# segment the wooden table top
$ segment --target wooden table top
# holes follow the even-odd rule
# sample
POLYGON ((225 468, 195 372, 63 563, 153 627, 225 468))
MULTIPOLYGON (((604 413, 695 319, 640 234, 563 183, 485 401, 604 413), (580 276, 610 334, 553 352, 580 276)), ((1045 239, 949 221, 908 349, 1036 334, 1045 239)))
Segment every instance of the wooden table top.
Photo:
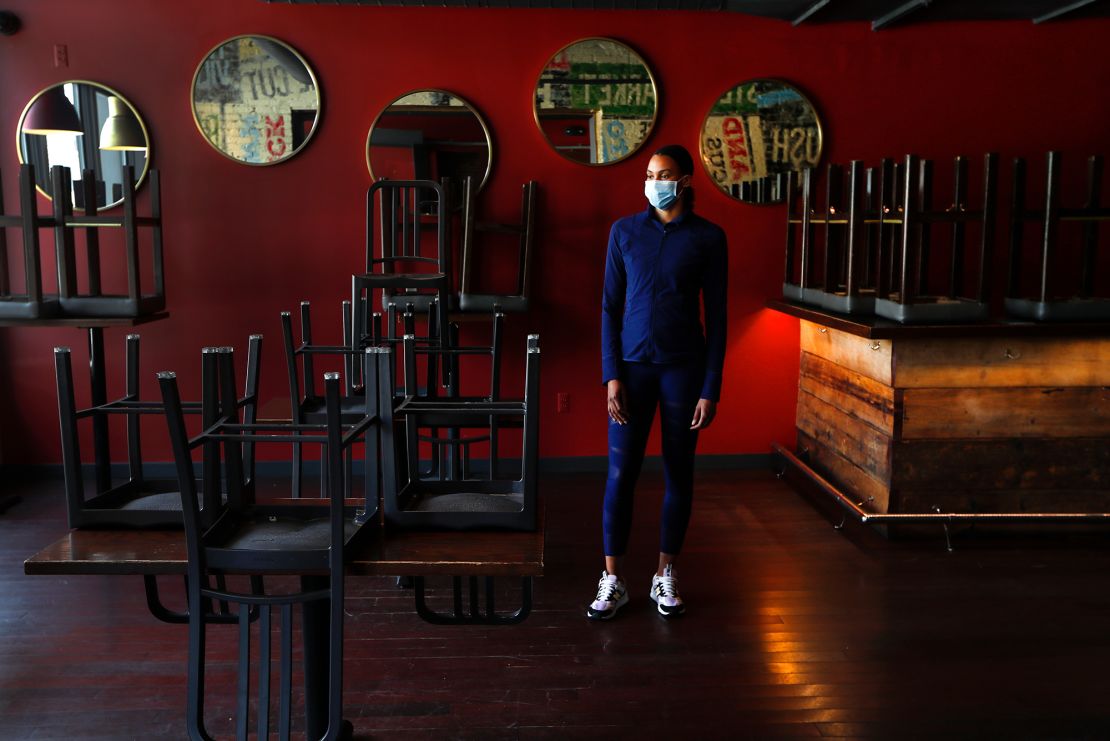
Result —
MULTIPOLYGON (((448 532, 382 530, 381 537, 371 537, 352 557, 347 572, 352 575, 403 576, 453 575, 464 576, 542 576, 544 571, 544 525, 541 507, 539 528, 533 532, 487 531, 448 532)), ((73 530, 25 561, 24 570, 27 575, 146 575, 185 574, 187 558, 183 530, 106 530, 73 530)))
POLYGON ((798 318, 869 339, 951 338, 966 337, 1050 337, 1068 336, 1105 337, 1110 335, 1110 322, 1101 321, 1079 322, 1037 322, 1014 319, 942 324, 916 323, 905 324, 873 316, 856 316, 833 312, 794 301, 782 299, 770 299, 765 302, 766 307, 798 318))

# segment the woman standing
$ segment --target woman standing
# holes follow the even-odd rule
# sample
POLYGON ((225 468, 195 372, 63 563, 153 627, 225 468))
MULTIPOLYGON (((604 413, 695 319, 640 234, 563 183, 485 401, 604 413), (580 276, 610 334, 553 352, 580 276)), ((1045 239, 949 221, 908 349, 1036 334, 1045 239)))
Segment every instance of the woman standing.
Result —
POLYGON ((595 599, 586 610, 590 619, 609 619, 629 600, 621 569, 632 521, 633 497, 656 407, 660 409, 665 480, 658 565, 649 594, 664 618, 682 614, 686 610, 677 588, 675 564, 682 546, 691 511, 695 447, 699 431, 712 423, 719 398, 726 339, 727 247, 723 229, 693 213, 693 159, 681 145, 668 145, 655 151, 647 166, 645 188, 649 208, 616 221, 610 231, 602 303, 602 371, 608 390, 609 472, 604 496, 603 523, 605 565, 595 599), (700 316, 699 297, 704 301, 704 333, 700 316))

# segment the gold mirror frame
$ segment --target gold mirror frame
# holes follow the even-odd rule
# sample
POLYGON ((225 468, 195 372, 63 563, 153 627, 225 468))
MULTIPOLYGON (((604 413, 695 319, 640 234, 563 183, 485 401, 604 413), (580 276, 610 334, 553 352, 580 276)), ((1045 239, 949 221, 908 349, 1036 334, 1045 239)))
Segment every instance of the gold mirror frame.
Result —
MULTIPOLYGON (((755 78, 732 85, 716 98, 704 118, 699 133, 699 155, 708 177, 722 193, 740 202, 761 205, 780 203, 785 199, 785 193, 778 190, 785 187, 785 173, 790 169, 800 172, 805 166, 815 167, 820 160, 823 149, 823 129, 820 117, 811 100, 794 84, 775 78, 755 78), (765 156, 753 168, 756 172, 763 171, 764 175, 731 182, 727 164, 724 159, 728 154, 728 144, 724 141, 727 133, 722 130, 720 136, 710 136, 709 124, 722 100, 727 94, 746 86, 754 86, 760 84, 772 85, 788 89, 812 112, 812 123, 805 122, 782 135, 787 138, 781 145, 788 157, 790 148, 802 146, 807 152, 811 138, 815 138, 815 156, 806 157, 791 168, 783 166, 767 173, 768 163, 765 156), (754 194, 746 199, 743 195, 744 183, 754 183, 747 188, 754 194), (802 134, 800 142, 794 141, 794 131, 802 134), (761 178, 764 184, 763 197, 759 196, 761 178), (770 179, 781 174, 781 180, 777 183, 770 179), (730 190, 730 183, 738 192, 730 190), (813 129, 813 137, 807 129, 813 129)), ((757 137, 751 137, 750 116, 747 121, 740 121, 740 141, 735 143, 737 156, 746 158, 749 164, 767 150, 765 132, 761 118, 757 137)), ((732 114, 738 119, 745 114, 732 114)), ((721 118, 726 114, 716 114, 721 118)))
MULTIPOLYGON (((48 91, 70 84, 90 86, 104 92, 107 97, 115 97, 125 104, 139 125, 147 144, 143 165, 140 169, 134 185, 135 190, 139 189, 149 171, 152 151, 150 133, 140 113, 130 100, 113 88, 100 83, 84 79, 71 79, 50 85, 38 91, 23 108, 16 127, 16 153, 19 164, 26 164, 23 142, 23 128, 25 120, 35 102, 48 91)), ((38 181, 42 178, 47 178, 47 183, 51 173, 36 173, 36 190, 45 198, 52 201, 52 195, 38 181)), ((106 200, 106 205, 97 205, 98 211, 115 207, 122 203, 122 199, 111 201, 106 200)), ((80 179, 80 173, 71 173, 76 181, 80 179)), ((74 205, 74 211, 84 211, 84 209, 74 205)))
POLYGON ((419 88, 407 92, 395 98, 380 111, 375 117, 369 128, 364 149, 367 169, 373 181, 379 179, 374 173, 371 161, 371 144, 374 132, 383 116, 396 104, 408 96, 420 93, 436 93, 450 96, 461 103, 460 108, 464 108, 471 113, 479 123, 486 141, 487 160, 485 169, 481 181, 478 185, 479 190, 487 183, 492 171, 493 159, 493 142, 491 132, 484 118, 470 102, 456 93, 441 88, 419 88))
POLYGON ((628 44, 612 38, 594 36, 581 38, 563 46, 548 58, 540 72, 532 91, 532 107, 534 120, 541 134, 553 150, 563 158, 575 163, 591 167, 598 167, 612 165, 629 159, 641 150, 649 139, 654 130, 658 117, 660 105, 658 85, 654 73, 642 54, 628 44), (627 152, 618 158, 601 162, 589 162, 571 157, 554 144, 545 132, 540 120, 540 110, 537 100, 537 92, 544 74, 554 60, 573 46, 589 41, 608 42, 628 50, 629 54, 639 59, 649 79, 654 103, 652 115, 640 141, 627 152))
MULTIPOLYGON (((202 138, 216 151, 226 158, 239 164, 258 167, 277 165, 286 162, 304 150, 312 139, 319 127, 323 111, 323 100, 319 81, 312 67, 300 52, 287 43, 274 37, 262 34, 241 34, 229 38, 215 45, 203 56, 194 73, 190 86, 190 105, 195 125, 202 138), (205 64, 214 53, 225 46, 242 39, 263 39, 278 45, 289 51, 304 67, 315 91, 316 103, 315 115, 312 126, 299 147, 290 149, 288 154, 267 162, 254 162, 238 158, 228 153, 215 144, 205 131, 197 111, 196 88, 198 79, 205 64)), ((291 119, 287 125, 291 131, 294 124, 291 119)))

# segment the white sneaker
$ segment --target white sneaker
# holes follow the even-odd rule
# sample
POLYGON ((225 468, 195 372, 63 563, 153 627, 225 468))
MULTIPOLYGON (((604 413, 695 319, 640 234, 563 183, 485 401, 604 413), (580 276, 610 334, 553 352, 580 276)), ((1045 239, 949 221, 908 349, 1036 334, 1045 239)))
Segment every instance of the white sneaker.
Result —
POLYGON ((665 568, 663 576, 653 576, 650 594, 651 599, 656 603, 658 611, 661 615, 667 618, 682 615, 686 609, 678 592, 676 578, 673 574, 672 565, 668 564, 665 568))
POLYGON ((598 620, 609 620, 616 614, 617 610, 628 602, 628 594, 625 584, 615 575, 611 575, 603 570, 598 586, 596 598, 587 608, 586 615, 589 619, 598 620))

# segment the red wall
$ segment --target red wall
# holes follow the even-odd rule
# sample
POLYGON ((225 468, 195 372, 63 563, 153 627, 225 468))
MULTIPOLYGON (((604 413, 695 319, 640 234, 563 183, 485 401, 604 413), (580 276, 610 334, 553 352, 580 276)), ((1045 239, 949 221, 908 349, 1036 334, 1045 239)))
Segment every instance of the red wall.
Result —
MULTIPOLYGON (((116 87, 139 108, 153 135, 153 161, 163 174, 170 320, 142 328, 147 395, 154 397, 153 370, 177 369, 192 396, 201 345, 242 344, 250 331, 266 334, 264 395, 286 393, 277 313, 309 298, 324 329, 337 328, 338 304, 362 258, 363 196, 369 182, 363 151, 368 126, 384 105, 413 88, 436 87, 459 93, 484 114, 495 136, 495 167, 484 195, 487 217, 509 220, 519 210, 519 184, 532 177, 541 182, 539 259, 535 273, 536 308, 526 319, 509 315, 509 349, 522 353, 525 331, 540 332, 543 345, 544 456, 604 455, 606 451, 603 391, 599 383, 599 301, 607 229, 614 218, 643 207, 641 182, 645 156, 602 169, 575 165, 550 150, 534 124, 530 105, 532 86, 549 53, 582 36, 613 36, 640 50, 656 72, 663 107, 648 146, 678 141, 695 151, 701 118, 719 93, 741 80, 768 75, 795 82, 816 102, 824 122, 826 162, 914 153, 939 158, 998 150, 1005 168, 1015 154, 1042 160, 1044 150, 1057 147, 1077 169, 1080 157, 1108 149, 1110 71, 1105 50, 1110 21, 920 25, 873 33, 865 23, 801 26, 726 13, 405 9, 270 5, 254 0, 151 2, 147 0, 7 0, 25 24, 18 36, 0 38, 0 166, 6 203, 15 203, 15 128, 21 108, 38 89, 65 78, 86 78, 116 87), (265 168, 243 167, 216 154, 195 129, 189 108, 191 76, 203 55, 219 41, 243 33, 271 34, 292 44, 309 59, 323 85, 324 111, 321 128, 306 150, 287 163, 265 168), (69 69, 53 68, 53 44, 68 45, 69 69), (570 413, 555 414, 555 393, 571 393, 570 413)), ((720 195, 700 170, 695 175, 700 212, 727 228, 730 246, 729 352, 719 422, 704 435, 701 450, 708 453, 762 453, 772 441, 792 439, 798 349, 796 321, 761 308, 765 299, 781 294, 782 207, 754 207, 720 195)), ((83 336, 74 329, 0 329, 0 419, 3 462, 45 463, 59 460, 51 347, 72 344, 80 373, 84 356, 83 336)), ((124 330, 107 331, 111 393, 117 392, 124 330)), ((148 457, 168 459, 166 448, 152 445, 148 457)))

